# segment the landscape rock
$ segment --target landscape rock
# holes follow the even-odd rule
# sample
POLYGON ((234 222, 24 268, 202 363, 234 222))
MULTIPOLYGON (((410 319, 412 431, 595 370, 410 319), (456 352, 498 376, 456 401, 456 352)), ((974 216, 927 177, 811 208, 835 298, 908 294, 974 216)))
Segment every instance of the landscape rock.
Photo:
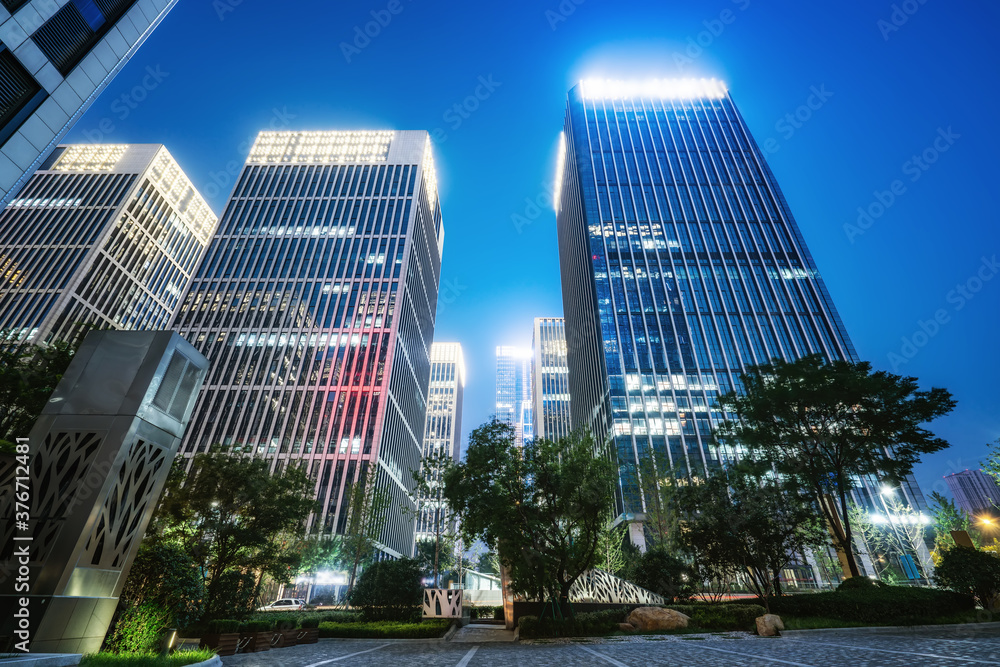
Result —
POLYGON ((636 631, 636 627, 628 623, 619 623, 618 626, 620 631, 631 633, 636 631))
POLYGON ((780 616, 773 614, 766 614, 756 618, 756 628, 759 636, 766 637, 779 636, 779 631, 784 630, 784 626, 780 616))
POLYGON ((632 611, 626 619, 628 623, 642 631, 661 630, 671 630, 683 628, 687 628, 691 617, 677 611, 658 607, 640 607, 632 611))

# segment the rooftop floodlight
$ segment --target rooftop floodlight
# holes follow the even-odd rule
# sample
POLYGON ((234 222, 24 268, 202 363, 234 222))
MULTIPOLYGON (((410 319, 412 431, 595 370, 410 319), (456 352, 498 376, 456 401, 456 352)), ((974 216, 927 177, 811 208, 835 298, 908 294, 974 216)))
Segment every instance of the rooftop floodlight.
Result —
POLYGON ((673 79, 651 79, 639 81, 612 80, 591 78, 580 82, 583 97, 592 99, 627 98, 673 98, 682 99, 711 98, 715 99, 725 97, 727 89, 724 83, 716 79, 695 78, 673 79))

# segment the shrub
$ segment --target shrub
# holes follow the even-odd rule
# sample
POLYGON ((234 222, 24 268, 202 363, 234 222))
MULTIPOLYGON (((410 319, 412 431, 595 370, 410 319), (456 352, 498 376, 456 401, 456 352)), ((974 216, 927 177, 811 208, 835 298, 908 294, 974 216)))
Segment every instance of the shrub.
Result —
POLYGON ((468 607, 471 619, 503 619, 503 606, 490 606, 476 606, 468 607))
POLYGON ((143 540, 120 595, 121 603, 119 609, 123 610, 136 604, 155 603, 169 613, 168 624, 177 627, 185 627, 199 619, 202 615, 205 592, 203 579, 196 564, 186 550, 180 544, 154 539, 143 540))
POLYGON ((755 626, 755 619, 766 613, 764 607, 756 604, 719 604, 717 605, 668 605, 666 608, 675 610, 685 614, 691 618, 691 624, 696 627, 711 630, 752 630, 755 626))
POLYGON ((169 619, 169 612, 158 604, 152 603, 145 603, 127 609, 119 618, 112 634, 107 643, 109 649, 115 652, 150 652, 159 649, 159 643, 168 625, 169 619))
POLYGON ((847 578, 837 586, 837 591, 856 590, 869 590, 878 587, 883 587, 888 585, 879 580, 874 580, 868 577, 860 576, 847 578))
POLYGON ((205 627, 207 634, 226 634, 239 632, 241 624, 240 621, 232 619, 219 619, 208 621, 205 627))
POLYGON ((1000 595, 1000 558, 992 554, 967 547, 953 547, 943 553, 940 564, 936 568, 935 577, 938 584, 959 593, 973 596, 985 609, 994 610, 998 607, 998 595, 1000 595))
POLYGON ((411 619, 419 612, 422 604, 421 571, 418 562, 412 559, 405 558, 378 562, 371 565, 362 573, 349 596, 351 605, 359 608, 365 621, 385 620, 402 621, 411 619))
POLYGON ((625 607, 594 612, 585 612, 561 619, 555 619, 550 616, 541 618, 534 616, 522 616, 518 619, 519 637, 524 638, 600 636, 610 634, 618 630, 618 624, 622 622, 628 611, 625 607))
POLYGON ((345 623, 361 621, 361 617, 358 612, 350 611, 328 611, 318 615, 320 622, 345 623))
POLYGON ((299 624, 300 627, 304 629, 309 629, 318 628, 321 620, 317 617, 313 616, 308 618, 301 618, 299 624))
MULTIPOLYGON (((953 592, 931 589, 885 586, 862 590, 848 590, 786 596, 771 598, 769 604, 772 613, 797 617, 819 617, 878 625, 908 625, 919 624, 938 617, 963 613, 975 609, 973 597, 953 592)), ((753 604, 759 600, 747 600, 753 604)), ((738 605, 744 602, 735 601, 738 605)))
POLYGON ((323 622, 319 624, 320 638, 361 638, 384 639, 396 638, 405 639, 420 639, 441 637, 451 624, 451 620, 443 619, 429 619, 419 622, 365 622, 343 623, 323 622))
POLYGON ((272 629, 273 624, 269 621, 263 620, 250 620, 240 624, 239 631, 243 634, 252 634, 260 632, 266 632, 272 629))
POLYGON ((634 566, 632 582, 650 591, 661 595, 668 600, 687 600, 694 594, 693 579, 691 568, 683 561, 661 549, 652 549, 640 556, 634 566))

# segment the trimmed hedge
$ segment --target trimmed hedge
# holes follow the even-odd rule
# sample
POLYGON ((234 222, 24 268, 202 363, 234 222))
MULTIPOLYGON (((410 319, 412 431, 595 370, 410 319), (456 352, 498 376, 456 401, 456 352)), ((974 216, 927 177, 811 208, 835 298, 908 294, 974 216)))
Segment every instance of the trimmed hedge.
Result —
MULTIPOLYGON (((953 615, 974 610, 975 606, 972 596, 934 589, 885 586, 870 588, 784 596, 770 599, 769 606, 772 613, 794 617, 819 617, 877 625, 916 625, 938 617, 953 615)), ((747 600, 751 604, 759 604, 759 600, 747 600)), ((735 604, 744 604, 741 600, 735 604)))
POLYGON ((345 623, 323 622, 319 624, 320 638, 327 638, 417 639, 436 638, 441 637, 451 625, 451 621, 446 619, 428 619, 417 623, 379 621, 377 622, 357 622, 345 623))
POLYGON ((765 608, 757 604, 724 604, 706 605, 668 605, 664 607, 682 613, 690 617, 692 626, 708 630, 742 630, 749 631, 755 629, 755 619, 766 613, 765 608))
POLYGON ((470 612, 470 619, 503 619, 503 606, 471 606, 466 608, 468 608, 470 612))
POLYGON ((266 632, 272 629, 273 623, 266 620, 250 620, 240 624, 239 631, 244 634, 251 634, 259 632, 266 632))
POLYGON ((219 634, 236 633, 240 631, 241 622, 234 619, 218 619, 209 621, 206 625, 207 634, 219 634))
POLYGON ((558 620, 548 616, 541 619, 535 616, 521 616, 518 620, 519 638, 563 637, 602 636, 618 630, 618 625, 628 613, 625 609, 612 609, 602 611, 576 614, 573 618, 566 618, 558 620))
POLYGON ((360 612, 340 610, 341 611, 331 611, 323 612, 317 615, 321 623, 325 622, 336 623, 345 623, 358 622, 362 621, 360 612))
POLYGON ((870 590, 877 587, 885 587, 888 585, 880 580, 874 580, 868 577, 861 576, 847 578, 837 586, 837 591, 856 590, 870 590))

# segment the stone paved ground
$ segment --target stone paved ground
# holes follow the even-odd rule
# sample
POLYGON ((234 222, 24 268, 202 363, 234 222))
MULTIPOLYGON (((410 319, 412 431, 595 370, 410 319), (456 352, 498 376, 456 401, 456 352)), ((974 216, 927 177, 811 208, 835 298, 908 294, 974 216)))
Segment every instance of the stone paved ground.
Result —
POLYGON ((318 644, 223 658, 224 667, 319 667, 323 665, 354 665, 363 667, 425 665, 429 667, 505 667, 519 665, 534 667, 566 667, 576 665, 605 665, 635 667, 650 665, 723 665, 727 667, 768 665, 821 666, 831 665, 952 667, 983 664, 1000 665, 1000 629, 969 635, 946 629, 919 633, 873 634, 853 632, 829 632, 769 639, 741 633, 614 638, 602 640, 494 643, 395 642, 371 640, 321 640, 318 644))

